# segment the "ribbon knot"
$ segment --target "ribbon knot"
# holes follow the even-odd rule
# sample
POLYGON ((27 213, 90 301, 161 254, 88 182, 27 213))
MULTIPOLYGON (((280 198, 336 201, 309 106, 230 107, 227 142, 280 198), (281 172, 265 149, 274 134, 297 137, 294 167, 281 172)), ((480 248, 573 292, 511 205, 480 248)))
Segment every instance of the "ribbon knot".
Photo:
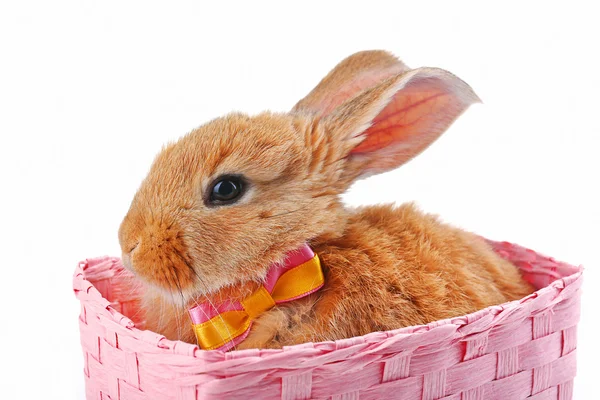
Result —
POLYGON ((245 312, 248 314, 249 318, 254 319, 259 315, 275 306, 276 304, 271 295, 264 286, 262 286, 248 297, 241 302, 245 312))
POLYGON ((304 297, 320 289, 324 283, 324 278, 318 256, 306 244, 299 249, 288 254, 282 263, 273 264, 270 268, 264 283, 249 296, 241 301, 229 301, 214 305, 208 302, 202 303, 189 310, 195 334, 199 345, 202 349, 209 350, 217 349, 225 351, 230 349, 245 339, 249 333, 253 320, 276 305, 304 297))

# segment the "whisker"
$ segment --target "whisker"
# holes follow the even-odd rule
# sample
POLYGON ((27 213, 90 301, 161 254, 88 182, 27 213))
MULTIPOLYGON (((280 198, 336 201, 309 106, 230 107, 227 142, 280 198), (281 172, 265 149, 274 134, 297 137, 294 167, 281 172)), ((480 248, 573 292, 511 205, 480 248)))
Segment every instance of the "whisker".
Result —
POLYGON ((266 219, 272 218, 279 217, 295 213, 296 212, 300 211, 306 208, 307 207, 302 207, 300 208, 295 210, 284 212, 281 213, 263 217, 261 218, 266 219))
MULTIPOLYGON (((168 283, 169 289, 168 291, 171 297, 173 305, 177 303, 176 302, 171 289, 173 288, 171 281, 167 275, 165 271, 163 271, 163 275, 168 283)), ((180 323, 179 314, 176 309, 175 311, 175 315, 177 328, 177 339, 179 339, 180 335, 180 323)))
MULTIPOLYGON (((307 204, 294 210, 284 212, 264 217, 261 218, 265 219, 279 217, 295 213, 306 209, 311 206, 316 202, 310 200, 307 204)), ((313 196, 313 198, 319 197, 321 196, 313 196)))
POLYGON ((160 221, 159 226, 162 228, 164 212, 163 211, 163 205, 164 204, 160 203, 160 221))
POLYGON ((162 331, 164 324, 166 315, 165 310, 165 303, 164 301, 160 301, 160 310, 159 319, 158 323, 162 331))
MULTIPOLYGON (((176 269, 173 269, 173 273, 176 279, 176 283, 181 299, 182 304, 181 305, 181 311, 185 311, 186 309, 186 304, 183 293, 181 287, 180 281, 176 269)), ((178 324, 178 335, 181 340, 181 326, 182 325, 178 324)))
MULTIPOLYGON (((175 253, 196 277, 199 283, 202 287, 203 296, 206 300, 215 310, 217 309, 215 305, 211 300, 206 294, 207 290, 206 291, 206 286, 202 279, 188 261, 181 253, 178 249, 175 249, 175 253)), ((231 333, 221 314, 217 313, 220 319, 227 330, 228 336, 231 336, 231 333)), ((193 300, 196 306, 200 306, 195 297, 191 300, 193 300)), ((234 344, 234 350, 237 350, 237 346, 234 344)), ((214 323, 210 323, 214 326, 214 323)))
POLYGON ((154 223, 155 218, 154 217, 153 210, 151 206, 151 204, 145 192, 141 192, 142 195, 147 205, 148 209, 150 212, 152 220, 151 223, 154 223))

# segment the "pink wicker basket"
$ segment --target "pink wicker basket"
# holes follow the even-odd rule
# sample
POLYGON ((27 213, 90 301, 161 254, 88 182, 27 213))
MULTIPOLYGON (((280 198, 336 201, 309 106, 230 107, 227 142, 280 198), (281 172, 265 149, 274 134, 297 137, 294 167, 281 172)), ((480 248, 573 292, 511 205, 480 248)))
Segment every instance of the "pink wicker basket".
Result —
POLYGON ((81 262, 74 275, 74 290, 81 303, 80 325, 87 399, 103 400, 172 399, 183 400, 236 398, 243 399, 481 399, 571 399, 576 368, 576 325, 578 321, 582 270, 509 243, 490 242, 499 254, 512 261, 539 290, 522 300, 488 308, 469 315, 389 332, 379 332, 335 342, 307 343, 278 350, 202 351, 195 345, 169 340, 155 333, 138 329, 143 327, 143 316, 139 315, 139 298, 131 277, 122 268, 118 259, 105 257, 81 262))

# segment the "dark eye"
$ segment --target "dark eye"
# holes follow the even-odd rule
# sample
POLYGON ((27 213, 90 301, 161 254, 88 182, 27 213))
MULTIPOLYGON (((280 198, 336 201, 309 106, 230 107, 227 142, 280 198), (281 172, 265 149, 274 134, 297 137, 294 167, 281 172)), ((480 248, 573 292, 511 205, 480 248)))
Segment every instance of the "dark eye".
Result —
POLYGON ((219 178, 213 183, 210 191, 208 204, 213 205, 222 205, 231 204, 237 201, 243 193, 244 187, 244 183, 242 178, 238 176, 225 176, 219 178))

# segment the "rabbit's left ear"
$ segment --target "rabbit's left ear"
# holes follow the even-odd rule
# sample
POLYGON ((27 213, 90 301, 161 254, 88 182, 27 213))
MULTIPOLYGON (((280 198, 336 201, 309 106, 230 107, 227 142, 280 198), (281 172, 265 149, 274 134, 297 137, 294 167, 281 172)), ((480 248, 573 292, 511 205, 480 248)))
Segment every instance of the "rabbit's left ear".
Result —
POLYGON ((390 53, 382 50, 370 50, 355 53, 338 63, 319 83, 310 93, 293 107, 292 112, 302 112, 309 113, 315 116, 326 116, 343 103, 351 99, 363 90, 374 86, 388 78, 410 70, 407 66, 390 53))
POLYGON ((374 86, 365 90, 349 101, 339 106, 322 120, 329 136, 341 149, 347 158, 342 180, 352 180, 393 169, 408 161, 435 141, 454 121, 463 112, 472 104, 481 101, 466 83, 451 73, 437 68, 420 68, 393 76, 374 86))

